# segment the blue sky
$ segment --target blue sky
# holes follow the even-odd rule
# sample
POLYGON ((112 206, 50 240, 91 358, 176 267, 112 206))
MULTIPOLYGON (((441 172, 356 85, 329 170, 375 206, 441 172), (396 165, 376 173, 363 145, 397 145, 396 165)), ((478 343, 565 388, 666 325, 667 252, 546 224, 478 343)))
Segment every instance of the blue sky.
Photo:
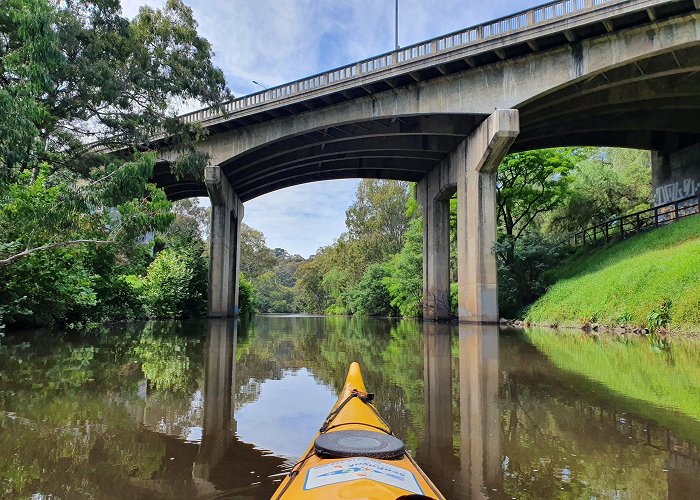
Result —
MULTIPOLYGON (((214 61, 224 72, 229 86, 236 96, 260 90, 251 80, 270 87, 391 50, 394 46, 394 0, 184 0, 193 10, 201 34, 211 42, 215 53, 214 61)), ((341 180, 314 183, 280 190, 246 203, 245 222, 263 232, 270 247, 281 247, 306 257, 314 253, 319 246, 329 244, 345 230, 344 213, 353 199, 358 180, 341 180)), ((400 0, 399 44, 406 45, 525 9, 542 2, 528 0, 440 0, 400 0)), ((140 5, 162 6, 165 1, 122 0, 124 14, 130 17, 136 14, 140 5)))

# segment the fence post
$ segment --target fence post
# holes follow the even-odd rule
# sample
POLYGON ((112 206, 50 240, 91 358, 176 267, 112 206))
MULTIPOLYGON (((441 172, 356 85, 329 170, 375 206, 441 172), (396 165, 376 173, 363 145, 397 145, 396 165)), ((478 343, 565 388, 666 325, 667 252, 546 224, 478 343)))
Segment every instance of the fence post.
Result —
POLYGON ((609 222, 606 222, 605 225, 605 232, 606 244, 609 243, 609 222))
POLYGON ((620 230, 621 240, 624 240, 624 217, 620 217, 619 219, 620 225, 620 230))
POLYGON ((658 218, 658 208, 656 207, 654 207, 654 227, 657 228, 658 226, 659 221, 658 218))
POLYGON ((678 218, 678 201, 675 201, 674 204, 674 220, 677 220, 678 218))

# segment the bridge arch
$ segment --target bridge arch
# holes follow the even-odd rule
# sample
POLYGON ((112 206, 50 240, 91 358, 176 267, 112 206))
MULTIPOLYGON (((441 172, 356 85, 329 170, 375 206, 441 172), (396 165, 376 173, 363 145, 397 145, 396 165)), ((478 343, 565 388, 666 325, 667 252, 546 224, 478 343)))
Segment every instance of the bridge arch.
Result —
MULTIPOLYGON (((244 202, 280 188, 313 181, 357 177, 381 177, 419 182, 418 196, 425 211, 424 249, 424 314, 435 320, 449 316, 449 284, 445 249, 449 236, 445 194, 456 190, 463 208, 458 215, 459 255, 466 263, 459 264, 460 319, 497 321, 494 245, 495 233, 495 171, 505 152, 559 146, 606 145, 672 151, 700 143, 700 120, 695 119, 700 102, 700 8, 696 0, 614 0, 592 4, 579 16, 537 29, 520 31, 440 53, 438 45, 453 37, 427 42, 436 52, 380 69, 366 76, 343 69, 344 79, 317 75, 309 80, 325 82, 287 98, 289 85, 243 99, 245 105, 231 115, 218 115, 210 110, 194 113, 211 134, 197 146, 211 158, 204 183, 174 179, 167 165, 177 159, 176 153, 163 146, 154 179, 172 199, 209 194, 220 216, 223 274, 234 268, 236 237, 228 233, 241 222, 244 202)), ((520 23, 527 11, 506 20, 520 23)))

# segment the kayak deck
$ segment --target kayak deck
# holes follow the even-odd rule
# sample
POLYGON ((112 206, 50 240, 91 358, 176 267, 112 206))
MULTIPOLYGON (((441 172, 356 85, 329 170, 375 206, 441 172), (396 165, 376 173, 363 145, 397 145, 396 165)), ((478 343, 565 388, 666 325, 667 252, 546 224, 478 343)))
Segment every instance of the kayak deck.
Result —
POLYGON ((301 459, 284 479, 272 498, 276 500, 297 499, 412 499, 424 498, 443 499, 442 495, 409 455, 403 450, 403 443, 392 434, 389 425, 385 422, 371 403, 373 395, 367 393, 358 363, 353 362, 350 366, 343 388, 339 397, 315 438, 301 459))

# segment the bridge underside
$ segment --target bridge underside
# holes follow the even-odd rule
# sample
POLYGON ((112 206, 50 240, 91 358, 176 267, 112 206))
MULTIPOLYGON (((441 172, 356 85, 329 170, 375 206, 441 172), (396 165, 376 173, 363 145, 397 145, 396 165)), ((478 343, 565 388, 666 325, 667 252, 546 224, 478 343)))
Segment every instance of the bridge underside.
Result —
MULTIPOLYGON (((294 185, 325 180, 351 178, 382 178, 417 182, 461 142, 487 115, 435 114, 384 118, 341 124, 288 137, 250 150, 219 165, 242 202, 273 191, 294 185)), ((173 200, 195 196, 207 196, 207 191, 202 183, 177 181, 169 171, 167 164, 160 164, 157 169, 155 180, 173 200)))
POLYGON ((611 146, 653 150, 678 149, 700 142, 700 121, 697 116, 700 105, 700 51, 698 45, 690 45, 642 59, 595 74, 530 100, 518 106, 521 119, 521 132, 512 150, 518 151, 561 146, 611 146))
MULTIPOLYGON (((700 50, 694 45, 655 55, 588 76, 519 104, 521 132, 511 150, 516 151, 563 146, 612 146, 672 151, 700 142, 700 122, 697 118, 700 105, 700 50)), ((242 202, 282 188, 315 181, 350 178, 382 178, 417 182, 446 156, 488 115, 480 113, 436 113, 382 117, 360 121, 344 122, 285 137, 251 149, 219 163, 242 202)), ((174 200, 197 196, 208 196, 205 184, 196 181, 178 180, 171 174, 167 161, 156 166, 154 181, 174 200)))

